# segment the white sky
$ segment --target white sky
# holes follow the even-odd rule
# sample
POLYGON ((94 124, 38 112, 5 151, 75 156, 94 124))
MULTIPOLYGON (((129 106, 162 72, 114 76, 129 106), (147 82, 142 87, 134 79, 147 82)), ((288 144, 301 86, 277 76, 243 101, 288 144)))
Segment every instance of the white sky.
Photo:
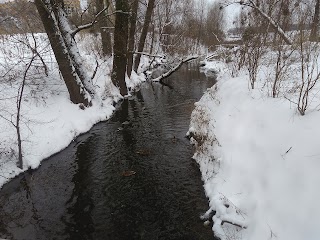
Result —
MULTIPOLYGON (((225 11, 226 11, 226 23, 228 26, 228 28, 232 28, 233 26, 232 22, 233 22, 234 17, 240 10, 240 6, 235 4, 235 5, 228 6, 225 11)), ((85 8, 87 5, 87 0, 80 0, 81 6, 83 8, 85 8)), ((206 0, 208 4, 209 3, 214 2, 219 0, 206 0)), ((6 2, 11 0, 0 0, 0 3, 6 2)))

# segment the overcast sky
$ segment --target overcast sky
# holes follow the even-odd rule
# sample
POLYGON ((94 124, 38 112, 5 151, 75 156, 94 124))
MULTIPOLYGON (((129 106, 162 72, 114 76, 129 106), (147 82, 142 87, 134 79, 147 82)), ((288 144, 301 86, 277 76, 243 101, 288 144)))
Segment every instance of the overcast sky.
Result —
MULTIPOLYGON (((228 6, 225 11, 226 11, 226 21, 229 29, 233 27, 232 21, 233 23, 234 16, 238 14, 240 10, 240 6, 235 4, 234 5, 228 6)), ((87 0, 80 0, 82 8, 83 7, 85 7, 87 2, 87 0)), ((209 3, 210 3, 214 2, 219 0, 205 0, 209 3)), ((11 0, 0 0, 0 3, 6 2, 11 0)))

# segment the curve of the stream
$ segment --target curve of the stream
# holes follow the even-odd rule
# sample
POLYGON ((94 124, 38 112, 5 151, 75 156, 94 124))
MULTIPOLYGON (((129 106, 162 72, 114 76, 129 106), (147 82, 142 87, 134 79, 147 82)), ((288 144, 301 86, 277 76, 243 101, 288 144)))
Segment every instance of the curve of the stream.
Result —
POLYGON ((187 65, 164 81, 172 87, 154 83, 146 83, 141 86, 141 90, 130 99, 126 100, 110 120, 96 125, 87 133, 77 138, 68 148, 44 161, 39 169, 22 174, 4 186, 0 193, 0 238, 15 239, 92 239, 120 240, 188 240, 213 239, 213 234, 210 228, 205 227, 198 217, 208 209, 208 203, 204 193, 200 173, 197 165, 192 159, 192 147, 184 136, 188 130, 190 117, 195 101, 199 100, 205 90, 215 84, 215 79, 207 77, 192 65, 187 65))

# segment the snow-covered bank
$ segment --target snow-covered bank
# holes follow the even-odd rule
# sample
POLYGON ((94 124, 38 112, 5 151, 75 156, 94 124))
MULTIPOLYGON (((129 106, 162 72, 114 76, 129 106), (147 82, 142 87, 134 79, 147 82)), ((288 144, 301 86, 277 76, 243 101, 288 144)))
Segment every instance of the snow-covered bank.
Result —
MULTIPOLYGON (((21 86, 25 64, 30 60, 30 50, 25 43, 33 44, 33 39, 27 36, 5 36, 1 38, 0 59, 0 70, 2 78, 0 82, 0 123, 1 127, 0 134, 1 141, 0 146, 0 188, 12 178, 29 168, 35 169, 40 165, 42 160, 60 151, 69 145, 72 140, 80 134, 89 131, 94 124, 109 119, 115 109, 113 103, 120 99, 119 92, 111 82, 110 75, 112 60, 103 58, 98 55, 98 42, 93 35, 84 35, 78 40, 84 64, 89 74, 93 75, 97 63, 99 66, 93 79, 93 83, 97 94, 97 99, 93 99, 93 106, 83 110, 77 105, 71 103, 67 89, 63 81, 60 77, 57 65, 45 34, 38 34, 37 38, 38 50, 47 66, 50 74, 46 76, 43 70, 43 65, 38 58, 28 75, 25 89, 22 100, 21 119, 21 128, 24 169, 20 170, 16 165, 17 161, 17 134, 14 126, 17 110, 17 93, 21 86)), ((133 74, 131 79, 127 79, 128 87, 132 90, 143 81, 144 77, 133 74)))
POLYGON ((249 91, 247 75, 232 78, 228 73, 220 76, 217 85, 208 90, 193 110, 189 133, 192 137, 191 140, 196 146, 195 160, 199 163, 205 185, 205 190, 210 202, 211 209, 207 212, 215 211, 213 230, 217 236, 223 239, 244 239, 248 240, 267 239, 299 240, 303 239, 314 240, 319 239, 320 232, 319 225, 320 207, 317 203, 320 198, 320 191, 318 187, 320 180, 320 175, 317 171, 320 167, 320 154, 318 139, 320 135, 320 112, 315 110, 308 112, 304 117, 298 114, 295 106, 287 100, 270 98, 259 88, 249 91))

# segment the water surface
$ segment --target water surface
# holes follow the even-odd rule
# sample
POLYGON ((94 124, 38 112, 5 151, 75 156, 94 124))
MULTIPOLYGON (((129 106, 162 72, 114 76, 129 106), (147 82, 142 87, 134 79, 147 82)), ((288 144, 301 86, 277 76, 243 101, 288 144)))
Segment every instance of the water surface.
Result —
POLYGON ((200 172, 197 165, 192 159, 192 147, 184 136, 188 130, 191 113, 197 100, 202 96, 204 91, 215 83, 214 78, 208 78, 194 67, 188 65, 164 81, 171 87, 155 83, 146 83, 141 86, 141 90, 130 99, 123 102, 120 108, 109 121, 97 124, 87 133, 77 138, 68 148, 44 161, 39 169, 22 174, 4 186, 0 193, 0 238, 17 239, 67 239, 154 240, 159 239, 188 240, 213 239, 212 229, 204 227, 198 216, 208 210, 208 203, 203 190, 200 172))

